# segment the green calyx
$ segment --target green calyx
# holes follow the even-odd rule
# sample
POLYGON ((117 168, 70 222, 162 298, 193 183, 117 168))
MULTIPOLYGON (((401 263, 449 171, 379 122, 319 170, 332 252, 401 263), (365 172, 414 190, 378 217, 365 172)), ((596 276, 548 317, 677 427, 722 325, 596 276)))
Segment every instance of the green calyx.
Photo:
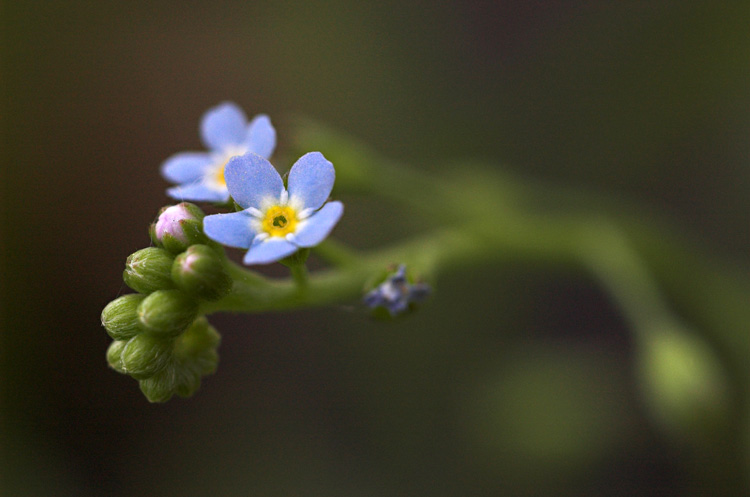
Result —
POLYGON ((171 273, 172 278, 177 287, 184 292, 195 297, 211 301, 218 299, 227 294, 232 286, 232 280, 225 268, 221 256, 208 246, 199 244, 190 246, 187 250, 176 257, 172 266, 171 273))
POLYGON ((172 347, 172 341, 158 336, 151 335, 147 333, 143 333, 133 338, 127 342, 121 351, 120 358, 123 368, 126 372, 136 379, 145 379, 154 375, 166 367, 171 357, 172 347))
POLYGON ((219 333, 208 322, 205 317, 199 317, 192 322, 182 334, 172 337, 143 332, 127 340, 115 340, 109 346, 106 356, 109 366, 119 373, 129 375, 139 381, 141 390, 150 402, 165 402, 175 395, 182 397, 190 397, 199 389, 202 377, 215 372, 218 364, 218 354, 217 350, 221 340, 219 333))
POLYGON ((114 300, 107 305, 102 312, 101 317, 101 321, 107 332, 113 340, 126 340, 143 331, 143 327, 140 321, 137 311, 138 305, 147 297, 140 294, 128 294, 120 297, 114 300))
POLYGON ((169 337, 175 337, 184 331, 195 319, 198 313, 198 302, 192 297, 179 290, 160 290, 152 293, 140 303, 137 310, 140 322, 149 333, 169 337))
POLYGON ((127 371, 124 366, 121 357, 122 351, 127 343, 126 341, 121 341, 117 340, 112 342, 108 348, 106 355, 106 358, 109 365, 111 367, 116 371, 122 374, 127 374, 127 371))
POLYGON ((190 397, 196 392, 200 385, 202 377, 215 372, 218 362, 218 355, 217 351, 220 341, 220 337, 218 333, 208 322, 204 317, 197 319, 183 334, 171 342, 171 356, 166 366, 155 374, 139 382, 141 390, 150 402, 165 402, 175 395, 182 397, 190 397))
POLYGON ((310 252, 310 248, 301 248, 291 255, 280 260, 278 262, 287 267, 292 268, 298 266, 304 265, 309 257, 310 252))
POLYGON ((130 255, 127 259, 126 264, 126 268, 123 274, 123 278, 126 284, 135 291, 145 294, 149 294, 158 290, 174 288, 174 283, 171 278, 170 273, 174 257, 166 250, 154 247, 150 247, 138 251, 130 255))

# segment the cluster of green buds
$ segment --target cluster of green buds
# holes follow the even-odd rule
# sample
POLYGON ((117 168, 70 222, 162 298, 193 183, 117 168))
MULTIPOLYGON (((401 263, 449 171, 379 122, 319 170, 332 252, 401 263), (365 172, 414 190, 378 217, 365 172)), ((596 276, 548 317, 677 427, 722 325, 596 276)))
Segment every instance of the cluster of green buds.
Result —
POLYGON ((140 250, 128 256, 123 277, 126 284, 138 293, 121 296, 108 304, 101 314, 102 323, 113 341, 107 352, 107 361, 112 368, 139 381, 141 389, 150 402, 165 402, 175 395, 189 397, 199 388, 202 376, 215 372, 218 361, 219 334, 200 313, 201 302, 219 299, 231 290, 232 280, 225 270, 222 249, 206 238, 202 228, 203 212, 193 204, 183 203, 162 209, 156 222, 150 228, 151 238, 156 246, 140 250))

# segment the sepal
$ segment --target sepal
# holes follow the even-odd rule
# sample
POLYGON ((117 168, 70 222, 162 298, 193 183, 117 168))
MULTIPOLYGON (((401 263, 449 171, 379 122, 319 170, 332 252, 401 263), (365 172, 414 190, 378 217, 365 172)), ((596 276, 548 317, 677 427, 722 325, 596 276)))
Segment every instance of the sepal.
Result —
POLYGON ((121 354, 121 360, 123 367, 128 374, 137 379, 145 379, 154 375, 166 367, 172 355, 172 341, 167 339, 146 333, 143 333, 131 339, 127 343, 123 348, 121 354))
POLYGON ((101 317, 101 321, 109 336, 115 340, 126 340, 131 338, 143 330, 137 311, 138 306, 147 296, 140 294, 129 294, 120 297, 114 300, 107 305, 102 312, 101 317))
POLYGON ((162 403, 167 401, 175 394, 175 370, 172 366, 166 368, 157 374, 147 379, 139 381, 139 387, 150 403, 162 403))
POLYGON ((228 293, 232 286, 232 280, 225 268, 221 257, 212 249, 206 245, 191 245, 186 251, 176 257, 171 270, 172 279, 180 290, 197 298, 208 300, 216 300, 228 293))
POLYGON ((309 256, 310 252, 310 248, 301 248, 289 256, 288 256, 279 260, 278 262, 285 266, 290 268, 303 265, 305 264, 309 256))
POLYGON ((200 317, 181 335, 173 342, 171 359, 167 366, 156 374, 139 382, 141 390, 150 402, 165 402, 175 395, 182 397, 190 397, 199 389, 202 377, 215 371, 218 363, 218 357, 217 348, 220 342, 220 336, 204 317, 200 317))
POLYGON ((174 257, 166 250, 154 247, 149 247, 131 254, 127 259, 126 264, 126 268, 123 274, 123 279, 129 287, 138 292, 145 294, 149 294, 157 290, 174 288, 174 284, 170 275, 171 267, 174 257))
POLYGON ((127 341, 116 340, 111 343, 107 350, 106 357, 108 363, 110 367, 119 373, 124 374, 128 373, 124 366, 122 362, 121 355, 122 351, 127 343, 127 341))
POLYGON ((194 298, 178 290, 160 290, 152 293, 142 301, 138 307, 139 320, 146 330, 154 334, 169 337, 175 337, 185 330, 193 321, 198 313, 198 303, 194 298))

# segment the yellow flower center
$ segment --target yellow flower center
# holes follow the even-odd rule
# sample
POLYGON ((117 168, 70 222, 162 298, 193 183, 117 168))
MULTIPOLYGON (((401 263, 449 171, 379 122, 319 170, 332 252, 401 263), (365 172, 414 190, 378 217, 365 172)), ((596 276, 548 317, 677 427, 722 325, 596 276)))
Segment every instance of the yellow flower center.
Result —
POLYGON ((214 178, 217 183, 223 187, 226 187, 226 182, 224 172, 225 172, 225 168, 229 160, 229 156, 221 165, 219 168, 217 168, 214 174, 214 178))
POLYGON ((242 155, 247 151, 243 148, 235 148, 225 149, 223 155, 213 164, 220 164, 217 166, 213 166, 214 168, 211 173, 211 178, 215 184, 226 189, 225 168, 230 159, 236 156, 242 155))
POLYGON ((272 237, 283 237, 290 233, 294 233, 298 222, 296 211, 291 206, 277 206, 271 207, 267 210, 261 223, 262 230, 272 237))

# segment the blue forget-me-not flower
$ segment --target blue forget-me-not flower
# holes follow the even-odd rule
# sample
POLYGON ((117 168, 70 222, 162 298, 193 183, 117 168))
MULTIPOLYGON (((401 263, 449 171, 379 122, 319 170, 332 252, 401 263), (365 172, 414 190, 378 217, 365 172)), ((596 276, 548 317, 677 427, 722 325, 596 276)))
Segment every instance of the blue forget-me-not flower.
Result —
POLYGON ((226 102, 208 110, 203 116, 200 128, 202 140, 209 152, 184 152, 173 155, 162 164, 161 170, 164 178, 179 185, 166 190, 171 197, 180 200, 201 201, 222 203, 230 200, 224 173, 229 158, 251 152, 268 159, 273 152, 276 144, 276 133, 267 115, 257 115, 248 123, 245 113, 234 103, 226 102))
POLYGON ((282 178, 270 163, 262 157, 253 153, 231 158, 226 166, 225 174, 228 190, 232 197, 244 210, 235 213, 211 215, 204 218, 204 232, 209 238, 228 246, 249 249, 243 259, 244 264, 265 264, 277 261, 294 253, 300 248, 315 246, 325 239, 343 214, 343 203, 336 201, 326 202, 334 185, 335 173, 333 165, 319 152, 311 152, 301 157, 293 166, 288 176, 288 188, 285 188, 282 178))
POLYGON ((431 289, 426 283, 420 283, 412 284, 407 280, 406 273, 406 266, 402 264, 398 268, 396 272, 388 276, 385 281, 365 295, 364 300, 365 305, 371 308, 383 307, 387 309, 392 317, 405 311, 411 302, 419 302, 425 299, 430 293, 431 289))

